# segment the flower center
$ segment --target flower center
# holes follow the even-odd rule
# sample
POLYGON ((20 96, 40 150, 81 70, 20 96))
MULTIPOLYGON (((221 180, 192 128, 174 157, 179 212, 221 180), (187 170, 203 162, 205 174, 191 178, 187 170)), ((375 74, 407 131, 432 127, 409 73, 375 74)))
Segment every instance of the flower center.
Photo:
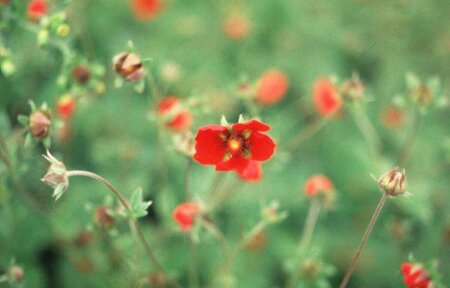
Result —
POLYGON ((230 137, 228 141, 228 147, 229 151, 233 154, 235 154, 241 151, 242 147, 243 144, 241 139, 236 137, 230 137))

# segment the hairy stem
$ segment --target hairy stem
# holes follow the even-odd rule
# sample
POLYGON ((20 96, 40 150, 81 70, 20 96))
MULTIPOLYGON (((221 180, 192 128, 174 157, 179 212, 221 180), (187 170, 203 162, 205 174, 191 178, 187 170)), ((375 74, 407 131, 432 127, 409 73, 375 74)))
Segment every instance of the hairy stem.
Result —
POLYGON ((340 288, 345 288, 347 285, 354 270, 359 259, 360 255, 369 236, 382 209, 384 205, 387 198, 387 194, 383 192, 383 195, 379 202, 377 207, 372 217, 363 237, 359 247, 349 267, 341 284, 340 283, 340 288))
POLYGON ((299 249, 302 251, 306 249, 309 245, 317 222, 320 211, 320 204, 318 200, 313 198, 306 220, 305 224, 299 244, 299 249))

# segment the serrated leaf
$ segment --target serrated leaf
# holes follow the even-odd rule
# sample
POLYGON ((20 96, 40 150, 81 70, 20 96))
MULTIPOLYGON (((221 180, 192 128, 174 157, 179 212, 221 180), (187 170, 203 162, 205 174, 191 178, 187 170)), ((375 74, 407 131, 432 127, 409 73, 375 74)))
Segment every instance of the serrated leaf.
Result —
POLYGON ((130 199, 131 212, 131 216, 134 218, 139 218, 144 216, 147 215, 147 211, 148 207, 153 203, 150 201, 144 201, 143 198, 143 192, 142 188, 139 188, 135 190, 130 199))

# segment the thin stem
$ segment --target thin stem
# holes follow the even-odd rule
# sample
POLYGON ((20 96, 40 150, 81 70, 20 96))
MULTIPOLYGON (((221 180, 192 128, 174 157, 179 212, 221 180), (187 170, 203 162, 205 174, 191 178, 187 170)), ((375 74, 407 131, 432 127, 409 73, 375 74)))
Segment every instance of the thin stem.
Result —
POLYGON ((190 251, 191 261, 189 267, 190 267, 189 280, 189 287, 192 288, 198 288, 199 286, 198 271, 198 259, 197 246, 192 236, 189 240, 190 244, 190 251))
POLYGON ((225 259, 229 253, 229 249, 227 241, 225 237, 221 231, 212 223, 202 218, 200 220, 201 225, 210 233, 216 238, 220 245, 225 259))
POLYGON ((309 245, 317 222, 320 211, 320 204, 318 200, 313 198, 306 220, 305 224, 299 244, 299 249, 302 251, 306 249, 309 245))
POLYGON ((130 219, 129 224, 130 230, 132 231, 133 237, 134 253, 136 263, 135 261, 136 276, 137 275, 139 275, 141 270, 141 265, 139 249, 139 238, 137 234, 137 232, 134 225, 130 219))
POLYGON ((412 150, 420 125, 421 116, 419 111, 415 111, 413 118, 413 121, 411 131, 406 141, 399 154, 399 158, 397 162, 398 163, 400 167, 404 167, 406 163, 409 159, 411 155, 412 150))
POLYGON ((307 127, 299 132, 296 136, 294 136, 292 140, 287 144, 286 149, 289 150, 294 150, 299 147, 298 146, 321 130, 322 128, 326 126, 332 116, 330 116, 325 118, 317 120, 307 127))
POLYGON ((147 71, 147 78, 150 88, 151 92, 151 96, 155 106, 158 102, 161 96, 160 92, 156 84, 156 81, 152 73, 148 68, 147 71))
MULTIPOLYGON (((67 177, 76 176, 82 176, 91 178, 103 184, 110 189, 110 190, 124 207, 126 208, 131 216, 131 209, 132 209, 130 205, 126 199, 119 190, 116 189, 109 181, 102 177, 94 173, 87 171, 73 170, 71 171, 67 171, 67 177)), ((156 268, 164 273, 166 273, 164 269, 157 259, 153 252, 144 235, 138 223, 135 219, 131 219, 133 225, 136 231, 136 233, 148 256, 151 261, 156 268)), ((176 282, 172 282, 175 287, 180 287, 176 282)))
POLYGON ((187 161, 188 161, 186 165, 184 176, 184 182, 183 187, 184 185, 184 191, 185 201, 188 201, 191 197, 190 185, 191 173, 193 165, 193 161, 190 157, 187 161))
POLYGON ((363 237, 360 245, 350 265, 340 286, 340 288, 345 288, 347 285, 354 270, 359 259, 360 255, 369 236, 381 211, 384 205, 387 198, 387 194, 385 193, 384 192, 373 215, 363 237))

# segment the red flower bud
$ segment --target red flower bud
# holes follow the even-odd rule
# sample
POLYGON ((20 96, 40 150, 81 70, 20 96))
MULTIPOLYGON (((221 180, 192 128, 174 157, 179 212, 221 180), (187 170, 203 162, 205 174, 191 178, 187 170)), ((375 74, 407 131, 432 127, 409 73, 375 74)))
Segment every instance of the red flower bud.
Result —
POLYGON ((334 186, 331 180, 327 177, 323 175, 314 175, 307 179, 304 188, 305 195, 308 197, 312 197, 318 194, 332 194, 334 191, 334 186))
POLYGON ((194 222, 200 211, 200 205, 195 203, 190 203, 189 202, 178 205, 173 212, 173 218, 178 224, 181 229, 186 231, 191 230, 194 222))
POLYGON ((276 103, 280 101, 285 95, 288 89, 289 85, 289 81, 286 75, 282 71, 274 69, 270 69, 263 74, 258 82, 256 96, 256 100, 262 105, 271 105, 276 103))
POLYGON ((83 65, 77 65, 79 66, 75 66, 72 71, 72 76, 74 80, 80 84, 84 85, 85 84, 89 81, 90 77, 90 73, 89 68, 83 65))
POLYGON ((400 169, 399 167, 395 167, 378 179, 378 186, 382 191, 390 196, 395 196, 406 193, 406 182, 405 169, 400 169))
POLYGON ((33 112, 31 114, 29 118, 29 130, 33 137, 39 140, 41 140, 45 138, 49 135, 51 124, 52 124, 50 111, 41 109, 33 112))
POLYGON ((380 120, 385 127, 389 129, 396 129, 400 128, 405 125, 406 120, 406 116, 403 110, 394 106, 390 106, 383 109, 380 114, 380 120))
POLYGON ((125 52, 115 56, 113 60, 113 67, 116 72, 125 79, 129 81, 137 81, 142 78, 144 74, 144 69, 140 58, 137 54, 125 52))
POLYGON ((313 100, 316 111, 320 114, 325 117, 330 116, 340 109, 342 105, 342 100, 340 96, 337 91, 337 89, 333 82, 328 78, 320 78, 314 83, 313 90, 313 100))
POLYGON ((70 119, 72 117, 76 102, 74 97, 70 95, 67 94, 63 96, 58 100, 56 109, 57 111, 58 117, 64 120, 70 119))

